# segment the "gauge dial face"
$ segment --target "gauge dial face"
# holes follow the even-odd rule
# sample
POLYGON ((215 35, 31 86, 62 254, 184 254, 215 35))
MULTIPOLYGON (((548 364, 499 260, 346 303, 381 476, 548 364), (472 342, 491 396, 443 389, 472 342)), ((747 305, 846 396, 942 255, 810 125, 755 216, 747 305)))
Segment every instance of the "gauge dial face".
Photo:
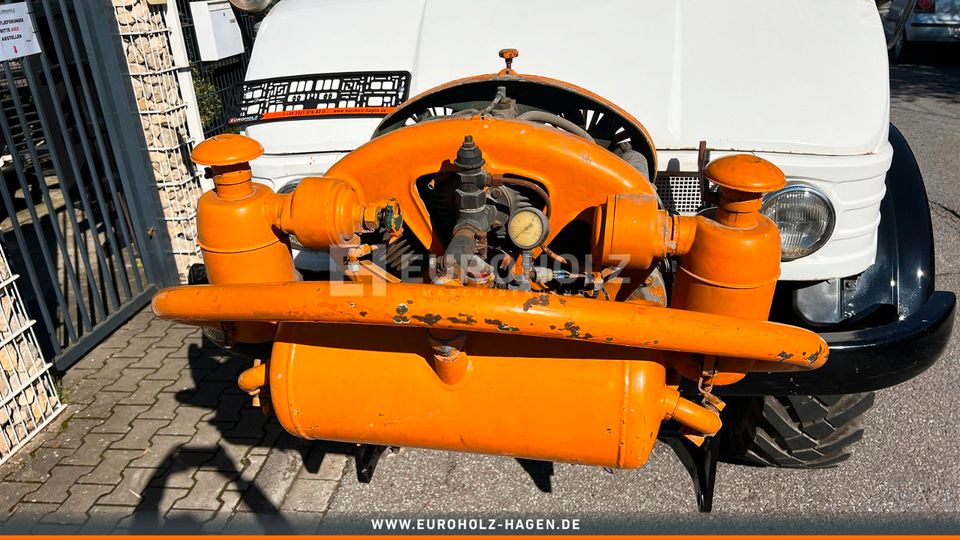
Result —
POLYGON ((534 248, 540 245, 545 241, 549 231, 549 225, 547 219, 542 212, 534 208, 524 208, 514 213, 509 220, 507 226, 507 230, 510 240, 518 247, 525 250, 534 248))

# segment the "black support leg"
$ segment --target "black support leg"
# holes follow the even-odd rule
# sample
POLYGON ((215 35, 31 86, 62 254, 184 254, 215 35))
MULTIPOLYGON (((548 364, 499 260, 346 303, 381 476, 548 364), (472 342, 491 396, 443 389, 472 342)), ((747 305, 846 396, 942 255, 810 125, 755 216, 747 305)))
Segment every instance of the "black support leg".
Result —
POLYGON ((687 439, 682 437, 672 437, 666 440, 687 470, 693 480, 698 509, 702 512, 710 512, 712 507, 716 474, 718 464, 719 448, 719 442, 717 436, 707 438, 699 447, 687 439))
POLYGON ((383 453, 389 447, 377 445, 368 445, 364 444, 358 446, 356 457, 357 478, 360 483, 370 483, 378 463, 383 453))

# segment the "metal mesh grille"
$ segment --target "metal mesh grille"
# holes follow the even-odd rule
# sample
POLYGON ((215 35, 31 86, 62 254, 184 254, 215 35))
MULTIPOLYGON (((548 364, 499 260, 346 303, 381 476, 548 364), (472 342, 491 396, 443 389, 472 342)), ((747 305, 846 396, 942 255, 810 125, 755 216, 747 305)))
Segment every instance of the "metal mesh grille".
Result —
POLYGON ((232 124, 252 122, 277 118, 287 118, 299 116, 314 116, 309 111, 342 114, 383 116, 407 99, 409 92, 409 83, 411 75, 407 72, 357 72, 288 77, 246 82, 243 86, 243 98, 240 108, 240 117, 231 119, 232 124), (305 114, 280 114, 296 112, 305 114))
POLYGON ((703 204, 703 197, 699 177, 694 173, 661 173, 656 176, 655 185, 656 189, 666 208, 682 215, 692 215, 699 211, 703 204))

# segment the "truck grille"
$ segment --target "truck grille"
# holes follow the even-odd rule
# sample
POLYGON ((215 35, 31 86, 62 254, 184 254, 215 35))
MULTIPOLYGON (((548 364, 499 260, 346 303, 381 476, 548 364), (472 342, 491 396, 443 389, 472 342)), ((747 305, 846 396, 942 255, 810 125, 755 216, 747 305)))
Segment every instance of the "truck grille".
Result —
POLYGON ((655 187, 666 209, 670 210, 682 215, 694 215, 703 207, 703 196, 699 176, 695 173, 658 173, 655 182, 655 187))

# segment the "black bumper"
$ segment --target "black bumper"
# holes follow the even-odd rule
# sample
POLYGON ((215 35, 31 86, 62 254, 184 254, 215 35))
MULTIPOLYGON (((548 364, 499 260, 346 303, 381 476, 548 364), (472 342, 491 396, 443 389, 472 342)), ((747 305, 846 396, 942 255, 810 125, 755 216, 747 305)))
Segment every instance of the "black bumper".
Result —
POLYGON ((956 297, 954 293, 938 291, 933 293, 919 310, 900 321, 882 326, 854 331, 821 334, 830 347, 830 356, 822 368, 808 372, 786 373, 753 373, 734 385, 716 389, 721 395, 815 395, 844 394, 871 391, 899 384, 925 371, 940 357, 949 340, 955 317, 956 297))

